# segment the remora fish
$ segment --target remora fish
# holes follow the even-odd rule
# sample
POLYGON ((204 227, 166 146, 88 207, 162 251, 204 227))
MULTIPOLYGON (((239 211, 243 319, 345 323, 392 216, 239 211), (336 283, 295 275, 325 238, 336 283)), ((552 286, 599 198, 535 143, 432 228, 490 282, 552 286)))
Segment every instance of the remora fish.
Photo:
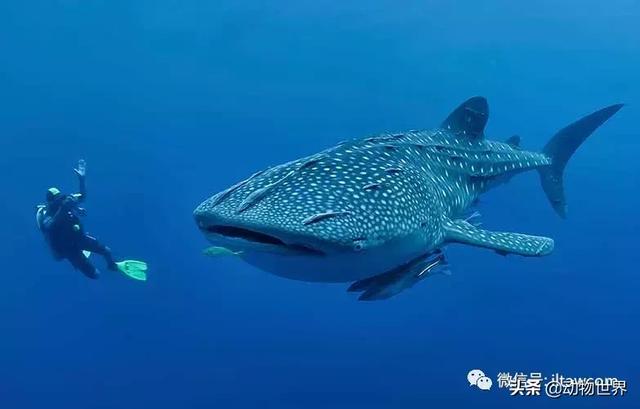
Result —
POLYGON ((463 218, 480 195, 523 171, 538 170, 544 191, 555 211, 564 218, 567 212, 563 184, 563 171, 570 157, 587 137, 621 108, 623 104, 613 105, 593 113, 560 130, 539 153, 519 149, 520 137, 511 137, 504 143, 485 139, 484 129, 488 119, 488 105, 483 97, 473 97, 457 108, 437 129, 382 135, 343 143, 317 154, 262 171, 203 202, 193 211, 197 225, 211 243, 243 254, 243 260, 263 270, 291 279, 320 282, 355 282, 349 290, 362 292, 360 299, 371 300, 391 297, 447 265, 440 248, 450 243, 459 243, 491 249, 502 255, 543 256, 552 252, 555 243, 550 238, 514 233, 483 230, 463 218))

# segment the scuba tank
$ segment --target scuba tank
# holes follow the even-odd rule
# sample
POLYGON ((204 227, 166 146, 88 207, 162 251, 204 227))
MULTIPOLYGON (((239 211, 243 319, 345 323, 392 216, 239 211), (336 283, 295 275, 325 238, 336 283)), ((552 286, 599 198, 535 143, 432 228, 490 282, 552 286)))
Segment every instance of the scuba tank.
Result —
POLYGON ((36 206, 36 223, 39 229, 43 235, 48 246, 52 253, 53 257, 57 260, 59 260, 63 258, 53 247, 50 242, 49 235, 45 232, 43 228, 43 224, 47 214, 47 206, 42 204, 36 206))
POLYGON ((40 231, 44 230, 43 229, 43 225, 42 225, 46 216, 46 205, 45 205, 39 204, 41 205, 37 205, 36 212, 36 223, 40 231))

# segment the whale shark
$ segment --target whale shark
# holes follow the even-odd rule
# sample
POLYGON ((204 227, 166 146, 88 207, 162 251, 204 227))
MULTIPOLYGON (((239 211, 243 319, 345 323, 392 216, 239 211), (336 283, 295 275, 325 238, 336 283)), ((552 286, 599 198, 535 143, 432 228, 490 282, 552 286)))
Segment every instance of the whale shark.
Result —
POLYGON ((445 246, 455 243, 489 249, 501 255, 511 254, 528 257, 546 256, 553 251, 554 241, 550 238, 522 233, 494 231, 481 228, 473 211, 481 195, 491 189, 507 182, 516 175, 531 170, 538 171, 542 187, 552 207, 561 218, 566 217, 567 209, 563 181, 564 170, 571 156, 588 137, 624 105, 617 104, 598 110, 559 130, 539 152, 522 149, 518 135, 503 142, 486 139, 485 128, 490 114, 486 98, 477 96, 469 99, 456 108, 439 126, 433 129, 382 134, 340 143, 319 153, 260 171, 207 199, 193 211, 197 226, 211 244, 228 250, 253 266, 279 276, 302 281, 352 283, 348 290, 359 293, 359 300, 380 300, 392 297, 435 274, 448 274, 448 261, 443 251, 445 246))

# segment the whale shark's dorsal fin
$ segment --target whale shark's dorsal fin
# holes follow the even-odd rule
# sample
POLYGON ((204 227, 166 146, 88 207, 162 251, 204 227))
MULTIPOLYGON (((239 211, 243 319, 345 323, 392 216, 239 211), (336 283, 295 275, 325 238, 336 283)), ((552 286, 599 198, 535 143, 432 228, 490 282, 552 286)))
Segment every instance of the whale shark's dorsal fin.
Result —
POLYGON ((477 96, 469 99, 463 103, 453 111, 441 125, 442 128, 467 135, 471 138, 483 138, 485 126, 488 120, 489 113, 487 100, 483 97, 477 96))
POLYGON ((520 147, 521 139, 519 135, 513 135, 504 142, 509 145, 513 148, 516 149, 520 149, 520 147))

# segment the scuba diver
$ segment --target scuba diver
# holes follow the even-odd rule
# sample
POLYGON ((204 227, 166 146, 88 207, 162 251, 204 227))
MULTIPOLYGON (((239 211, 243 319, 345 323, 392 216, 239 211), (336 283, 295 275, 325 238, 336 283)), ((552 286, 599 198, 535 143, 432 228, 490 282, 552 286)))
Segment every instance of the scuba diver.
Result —
POLYGON ((46 193, 46 204, 37 205, 36 219, 39 228, 43 234, 56 260, 66 259, 86 276, 96 280, 99 276, 99 272, 89 259, 92 253, 99 254, 105 259, 108 269, 114 271, 120 271, 131 278, 142 281, 146 280, 147 264, 136 260, 126 260, 118 262, 114 260, 110 249, 85 232, 80 218, 86 214, 86 210, 79 205, 86 200, 86 164, 84 160, 80 160, 74 170, 79 180, 79 193, 65 195, 56 187, 49 188, 46 193))

